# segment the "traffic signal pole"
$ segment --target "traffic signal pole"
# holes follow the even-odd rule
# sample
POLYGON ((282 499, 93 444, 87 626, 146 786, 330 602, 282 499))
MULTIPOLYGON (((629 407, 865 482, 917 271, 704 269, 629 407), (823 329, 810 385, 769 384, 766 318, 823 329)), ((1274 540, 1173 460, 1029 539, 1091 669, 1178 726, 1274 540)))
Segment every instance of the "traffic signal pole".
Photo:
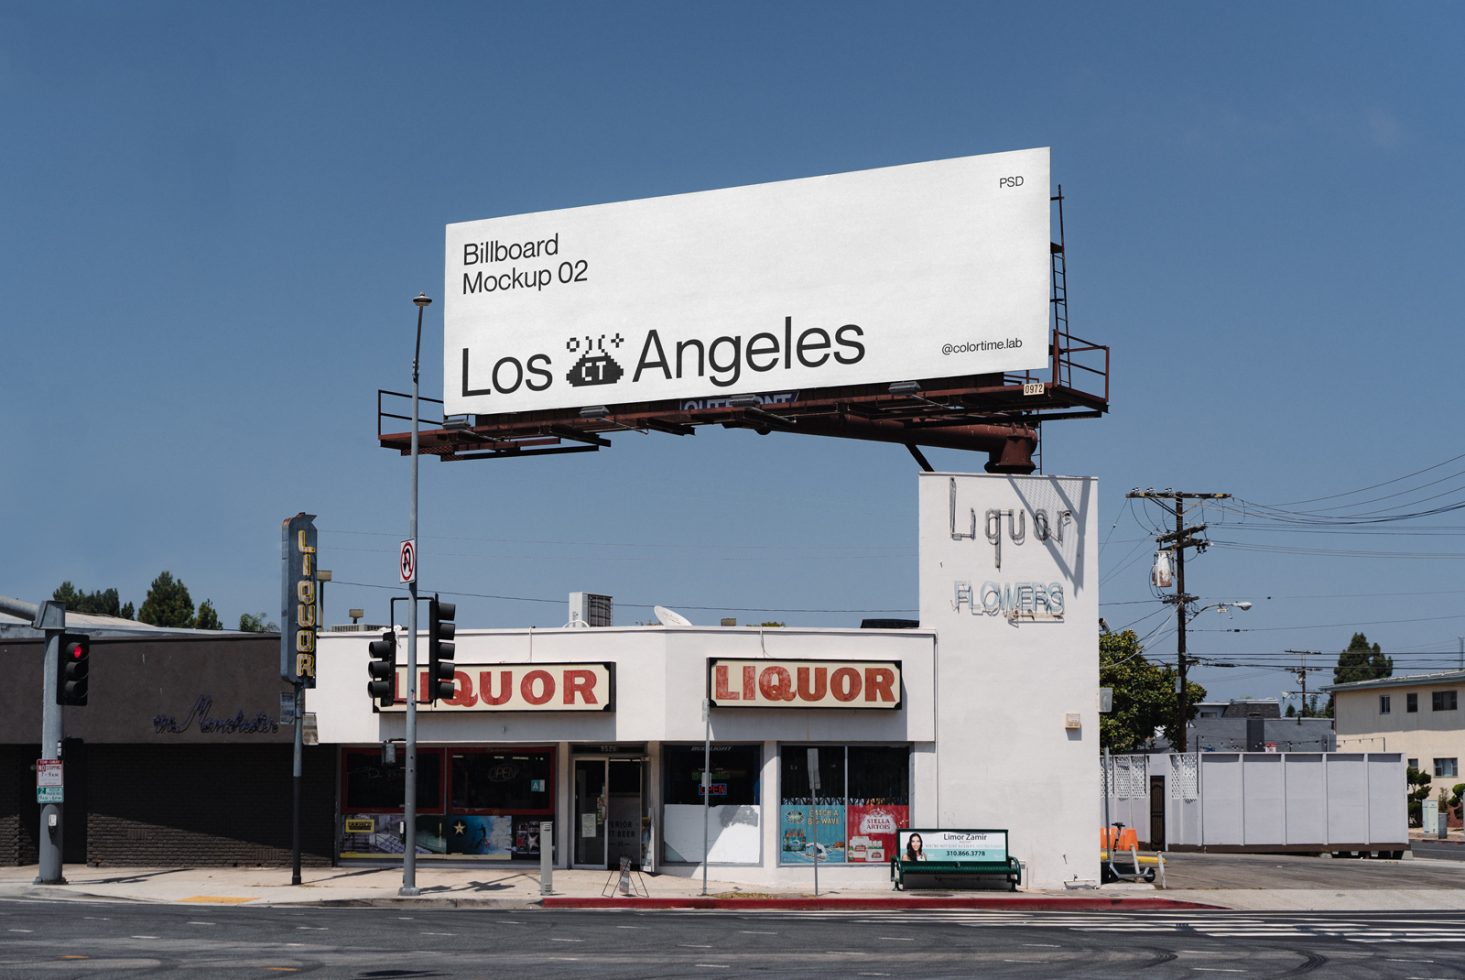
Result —
MULTIPOLYGON (((66 611, 63 602, 50 599, 38 605, 0 595, 0 611, 23 618, 31 618, 33 628, 44 633, 45 641, 42 669, 42 727, 40 750, 43 759, 61 760, 64 737, 62 703, 85 705, 87 694, 87 642, 85 636, 69 637, 80 646, 79 663, 62 672, 63 645, 71 645, 66 634, 66 611)), ((38 873, 34 884, 66 884, 63 874, 63 800, 45 802, 41 806, 38 845, 38 873)))
MULTIPOLYGON (((42 668, 43 685, 41 751, 42 759, 61 759, 64 735, 59 686, 59 674, 62 640, 65 630, 65 608, 62 602, 51 600, 43 603, 35 611, 33 626, 45 632, 45 650, 42 668)), ((63 874, 63 803, 49 802, 41 806, 38 840, 38 873, 34 884, 66 884, 63 874)))
MULTIPOLYGON (((63 627, 59 629, 47 628, 43 669, 44 680, 41 749, 43 757, 61 759, 64 736, 61 705, 57 703, 57 686, 63 627)), ((45 803, 41 808, 38 842, 38 873, 34 884, 66 884, 63 874, 63 803, 45 803)), ((58 609, 64 624, 64 607, 55 602, 58 609)))
MULTIPOLYGON (((417 629, 418 567, 414 567, 409 589, 407 669, 408 679, 406 696, 403 884, 398 894, 409 897, 421 894, 415 882, 415 831, 417 796, 417 746, 416 742, 418 685, 417 668, 417 629)), ((418 451, 419 441, 419 365, 423 310, 432 302, 423 292, 413 300, 418 307, 416 342, 412 367, 411 492, 410 498, 409 539, 415 543, 418 537, 419 469, 418 451)))

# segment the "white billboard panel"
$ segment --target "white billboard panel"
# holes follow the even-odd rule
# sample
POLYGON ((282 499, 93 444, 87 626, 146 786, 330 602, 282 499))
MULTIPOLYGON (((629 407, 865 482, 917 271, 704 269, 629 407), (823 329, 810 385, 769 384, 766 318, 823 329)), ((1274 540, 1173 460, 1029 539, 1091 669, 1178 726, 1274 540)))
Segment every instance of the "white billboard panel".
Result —
POLYGON ((446 227, 445 322, 445 412, 488 414, 884 382, 1031 369, 1046 365, 1050 300, 1049 149, 1040 148, 680 195, 451 224, 446 227))

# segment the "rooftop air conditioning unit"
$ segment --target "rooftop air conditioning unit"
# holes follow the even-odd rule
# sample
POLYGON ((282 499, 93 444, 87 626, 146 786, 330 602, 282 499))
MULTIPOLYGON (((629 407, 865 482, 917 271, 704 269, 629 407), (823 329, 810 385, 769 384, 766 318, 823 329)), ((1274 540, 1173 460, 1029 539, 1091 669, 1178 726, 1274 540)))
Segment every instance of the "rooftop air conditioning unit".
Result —
POLYGON ((571 592, 569 596, 569 619, 567 626, 575 628, 598 627, 609 627, 613 625, 613 601, 611 596, 582 592, 571 592))

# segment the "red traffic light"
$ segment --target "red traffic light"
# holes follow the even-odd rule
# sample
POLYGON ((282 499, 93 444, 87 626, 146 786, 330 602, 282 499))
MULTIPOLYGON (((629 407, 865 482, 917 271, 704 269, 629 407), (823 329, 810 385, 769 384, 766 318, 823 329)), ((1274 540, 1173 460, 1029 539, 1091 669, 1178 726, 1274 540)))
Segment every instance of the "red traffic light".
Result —
POLYGON ((57 661, 56 698, 57 703, 63 705, 85 706, 88 702, 88 687, 90 638, 84 634, 66 634, 61 637, 61 647, 57 661))

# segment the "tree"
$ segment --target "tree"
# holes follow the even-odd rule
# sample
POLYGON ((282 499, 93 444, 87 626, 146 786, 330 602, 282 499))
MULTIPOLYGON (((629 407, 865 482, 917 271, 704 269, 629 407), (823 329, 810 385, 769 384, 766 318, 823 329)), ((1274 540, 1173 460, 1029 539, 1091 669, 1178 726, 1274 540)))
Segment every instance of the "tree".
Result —
MULTIPOLYGON (((1384 678, 1392 676, 1393 664, 1392 658, 1384 655, 1378 643, 1370 645, 1364 633, 1354 633, 1347 648, 1339 654, 1338 662, 1333 673, 1333 684, 1338 684, 1384 678)), ((1328 717, 1333 717, 1333 705, 1331 695, 1324 714, 1328 717)))
POLYGON ((238 630, 242 632, 276 632, 279 628, 277 624, 267 621, 267 614, 262 612, 257 615, 249 614, 242 614, 239 621, 238 630))
POLYGON ((68 611, 89 614, 110 616, 131 619, 133 615, 133 607, 131 603, 122 606, 117 589, 113 588, 89 593, 77 589, 68 579, 62 583, 53 593, 53 599, 62 602, 68 611))
POLYGON ((53 593, 52 600, 62 602, 67 611, 79 611, 79 605, 82 595, 69 580, 62 582, 53 593))
POLYGON ((185 584, 172 576, 170 572, 165 570, 153 582, 139 612, 139 621, 163 627, 191 627, 195 623, 193 602, 185 584))
MULTIPOLYGON (((1173 746, 1177 737, 1177 710, 1176 675, 1173 668, 1152 663, 1143 656, 1143 648, 1132 629, 1117 633, 1101 633, 1100 638, 1100 685, 1112 688, 1112 710, 1100 716, 1100 738, 1102 746, 1116 752, 1129 752, 1148 745, 1159 728, 1173 746)), ((1205 689, 1197 684, 1187 682, 1187 701, 1190 717, 1194 716, 1195 706, 1206 697, 1205 689)))
POLYGON ((1432 779, 1429 774, 1411 766, 1406 769, 1408 821, 1414 826, 1422 826, 1422 803, 1429 795, 1432 779))
POLYGON ((222 624, 218 615, 210 600, 206 599, 199 606, 194 627, 199 629, 222 630, 222 624))

